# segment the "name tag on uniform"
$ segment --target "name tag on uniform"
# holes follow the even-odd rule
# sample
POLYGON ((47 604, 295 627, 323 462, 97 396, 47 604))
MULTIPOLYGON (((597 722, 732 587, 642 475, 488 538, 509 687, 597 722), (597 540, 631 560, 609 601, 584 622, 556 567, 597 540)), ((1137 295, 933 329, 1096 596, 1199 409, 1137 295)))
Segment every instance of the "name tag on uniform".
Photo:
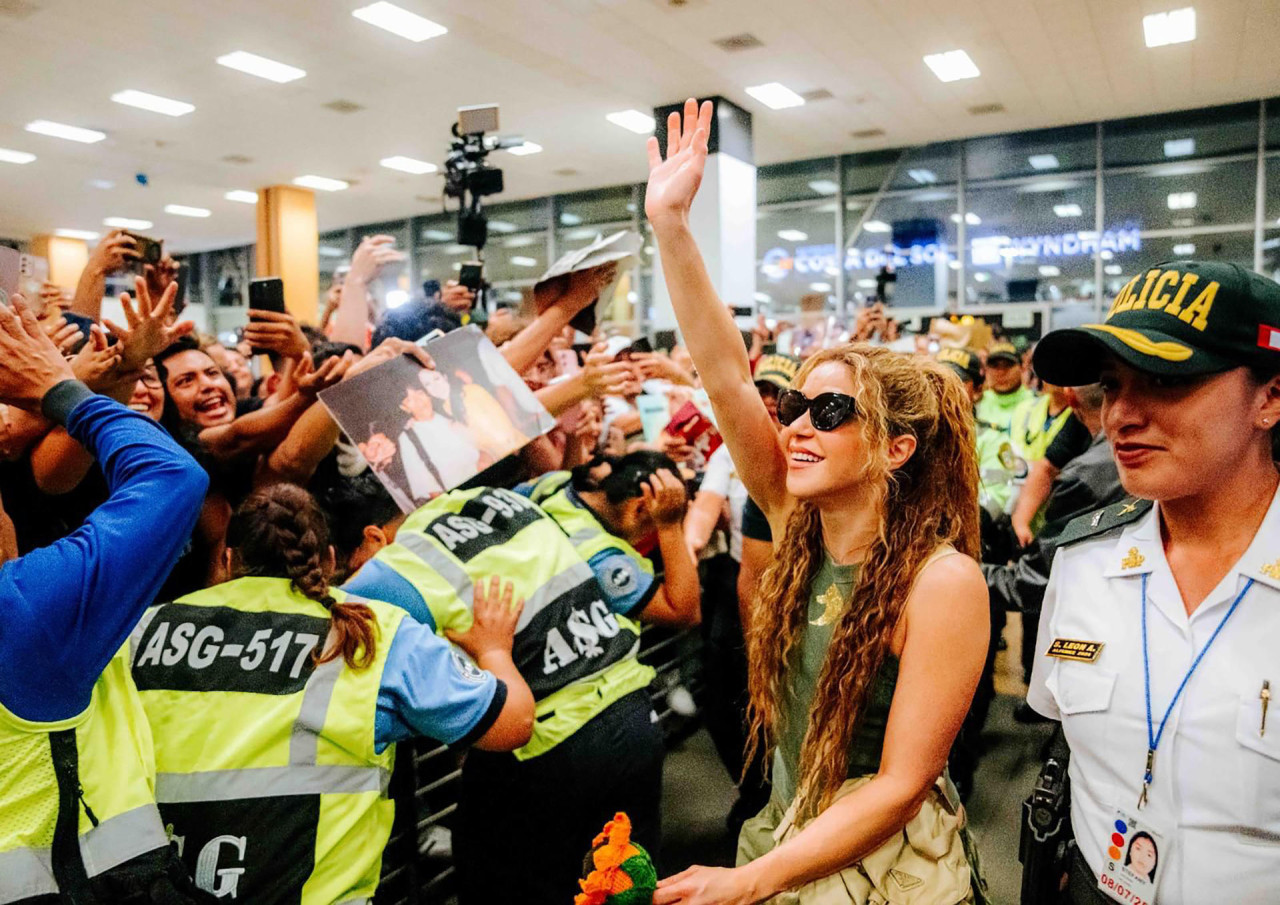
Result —
POLYGON ((1166 846, 1165 834, 1123 812, 1115 810, 1112 825, 1107 826, 1103 847, 1103 865, 1098 878, 1098 888, 1111 899, 1129 905, 1156 905, 1156 891, 1163 868, 1170 854, 1166 846))
POLYGON ((1096 660, 1104 646, 1103 642, 1055 638, 1046 654, 1049 657, 1080 662, 1091 663, 1096 660))

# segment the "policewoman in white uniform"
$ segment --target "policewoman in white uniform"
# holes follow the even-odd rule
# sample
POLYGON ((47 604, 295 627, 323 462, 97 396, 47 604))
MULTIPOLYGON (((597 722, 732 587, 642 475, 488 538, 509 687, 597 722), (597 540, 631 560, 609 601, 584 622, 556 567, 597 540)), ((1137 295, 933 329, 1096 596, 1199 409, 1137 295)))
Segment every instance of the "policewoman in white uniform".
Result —
POLYGON ((1028 702, 1038 711, 1061 722, 1070 750, 1071 821, 1076 843, 1068 890, 1072 903, 1121 901, 1169 904, 1280 902, 1280 713, 1268 713, 1272 691, 1280 692, 1280 477, 1272 454, 1272 433, 1280 416, 1280 285, 1235 265, 1174 260, 1142 272, 1121 290, 1103 323, 1049 333, 1035 351, 1035 368, 1049 382, 1070 387, 1100 381, 1105 392, 1102 418, 1129 500, 1076 520, 1064 534, 1047 587, 1028 702))

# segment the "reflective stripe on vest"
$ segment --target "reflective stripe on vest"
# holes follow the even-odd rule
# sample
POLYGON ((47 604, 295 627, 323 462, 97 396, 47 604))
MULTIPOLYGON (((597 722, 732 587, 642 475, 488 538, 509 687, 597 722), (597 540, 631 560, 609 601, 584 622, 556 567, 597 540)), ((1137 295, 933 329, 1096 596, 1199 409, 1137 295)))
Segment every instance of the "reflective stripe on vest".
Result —
POLYGON ((505 489, 475 488, 444 494, 412 513, 397 532, 396 543, 379 552, 376 559, 413 585, 426 604, 438 632, 467 630, 471 626, 474 582, 498 576, 513 583, 516 597, 526 600, 513 647, 513 659, 538 702, 532 741, 515 754, 523 760, 541 754, 563 741, 623 693, 647 686, 653 672, 634 661, 639 636, 634 626, 610 612, 591 566, 579 555, 560 525, 531 500, 505 489))
MULTIPOLYGON (((140 855, 166 846, 168 841, 155 805, 146 805, 105 820, 79 837, 81 856, 89 877, 98 876, 140 855)), ((51 848, 18 848, 0 853, 0 905, 42 895, 57 894, 59 890, 54 879, 51 848)))
POLYGON ((88 878, 98 877, 127 861, 166 846, 167 842, 153 797, 153 770, 150 762, 151 738, 144 713, 128 669, 126 645, 110 660, 95 684, 86 710, 71 719, 46 723, 24 720, 0 706, 0 815, 0 903, 16 902, 32 896, 59 892, 53 868, 53 839, 58 818, 60 792, 54 766, 52 736, 73 739, 81 801, 76 803, 71 825, 76 827, 80 861, 88 878), (92 809, 97 825, 89 818, 87 809, 92 809))
POLYGON ((394 811, 388 793, 395 746, 376 752, 373 721, 386 657, 404 613, 392 606, 330 589, 335 601, 366 603, 374 613, 377 642, 373 661, 367 669, 350 669, 340 657, 315 666, 312 652, 328 643, 331 627, 326 607, 297 593, 286 579, 242 578, 196 593, 154 610, 134 644, 134 674, 153 727, 157 766, 156 791, 160 811, 198 885, 217 896, 244 901, 288 901, 309 905, 366 901, 375 892, 394 811))

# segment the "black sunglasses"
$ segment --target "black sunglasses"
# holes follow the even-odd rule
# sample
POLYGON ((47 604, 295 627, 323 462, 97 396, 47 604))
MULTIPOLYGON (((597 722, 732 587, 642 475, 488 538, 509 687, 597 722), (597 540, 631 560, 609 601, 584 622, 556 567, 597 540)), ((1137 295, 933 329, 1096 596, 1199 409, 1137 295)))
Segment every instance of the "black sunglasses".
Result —
POLYGON ((798 390, 788 388, 779 395, 777 405, 777 414, 779 422, 783 425, 790 425, 808 410, 812 425, 817 430, 826 432, 836 429, 858 414, 858 408, 855 398, 845 394, 833 392, 821 393, 811 399, 798 390))

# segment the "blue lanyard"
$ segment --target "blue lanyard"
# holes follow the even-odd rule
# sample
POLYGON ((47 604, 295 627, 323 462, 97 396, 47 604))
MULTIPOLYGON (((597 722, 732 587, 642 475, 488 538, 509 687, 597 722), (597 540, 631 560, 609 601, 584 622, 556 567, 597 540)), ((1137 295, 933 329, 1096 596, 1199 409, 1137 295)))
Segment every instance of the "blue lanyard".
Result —
POLYGON ((1139 810, 1145 805, 1148 795, 1148 788, 1153 779, 1154 758, 1170 715, 1194 672, 1228 621, 1253 585, 1255 579, 1249 579, 1194 660, 1181 681, 1160 722, 1158 730, 1153 729, 1147 621, 1148 598, 1147 593, 1149 573, 1143 573, 1142 578, 1142 607, 1141 616, 1148 750, 1142 788, 1138 803, 1139 810))

